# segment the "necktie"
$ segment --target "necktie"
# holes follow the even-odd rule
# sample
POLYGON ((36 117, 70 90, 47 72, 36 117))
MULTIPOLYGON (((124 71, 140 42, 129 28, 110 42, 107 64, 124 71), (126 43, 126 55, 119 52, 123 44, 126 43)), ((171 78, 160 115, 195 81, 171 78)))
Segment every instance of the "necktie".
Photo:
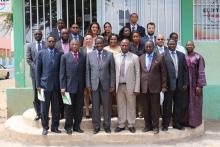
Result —
POLYGON ((77 35, 74 35, 74 40, 78 40, 78 39, 77 35))
POLYGON ((42 48, 41 47, 40 41, 38 41, 38 50, 39 52, 42 48))
POLYGON ((74 53, 74 64, 77 64, 78 62, 78 58, 77 53, 74 53))
POLYGON ((153 41, 153 36, 150 36, 150 40, 153 41))
POLYGON ((173 51, 172 50, 171 54, 174 65, 175 70, 176 74, 176 79, 178 75, 178 68, 176 56, 175 54, 177 54, 173 51))
POLYGON ((97 58, 99 65, 101 62, 101 51, 98 51, 98 58, 97 58))
POLYGON ((53 65, 54 63, 54 54, 52 48, 50 51, 50 58, 52 62, 53 65))
POLYGON ((125 76, 125 59, 126 55, 125 54, 121 55, 123 56, 122 61, 120 67, 120 76, 123 77, 125 76))
POLYGON ((133 25, 132 27, 132 32, 136 31, 135 30, 135 27, 133 25))
POLYGON ((148 61, 147 70, 149 71, 151 66, 152 60, 152 56, 150 55, 148 55, 148 61))

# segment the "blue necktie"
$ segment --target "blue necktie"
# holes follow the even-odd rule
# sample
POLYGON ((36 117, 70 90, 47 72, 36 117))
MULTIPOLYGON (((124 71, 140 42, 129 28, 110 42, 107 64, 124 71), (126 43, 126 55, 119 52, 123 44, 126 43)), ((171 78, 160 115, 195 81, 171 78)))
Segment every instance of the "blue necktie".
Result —
POLYGON ((151 66, 152 60, 152 56, 150 55, 148 55, 148 61, 147 70, 149 71, 151 66))
POLYGON ((38 51, 40 51, 42 49, 40 43, 40 41, 38 41, 38 51))
POLYGON ((54 53, 52 49, 50 51, 50 58, 52 62, 53 65, 54 63, 54 53))

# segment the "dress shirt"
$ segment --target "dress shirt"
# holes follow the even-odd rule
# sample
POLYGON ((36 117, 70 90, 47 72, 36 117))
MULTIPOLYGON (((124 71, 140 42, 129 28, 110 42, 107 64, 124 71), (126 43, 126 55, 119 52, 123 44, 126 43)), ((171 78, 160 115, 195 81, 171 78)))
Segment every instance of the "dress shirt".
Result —
POLYGON ((38 49, 39 49, 38 45, 39 47, 39 43, 42 50, 42 39, 41 41, 37 42, 39 41, 35 41, 36 46, 36 50, 39 51, 38 49))
POLYGON ((68 53, 69 51, 69 43, 67 42, 64 43, 62 39, 61 42, 62 48, 64 53, 68 53))
POLYGON ((145 59, 146 63, 146 66, 147 70, 151 70, 150 69, 152 63, 154 52, 153 52, 150 54, 146 53, 145 59))
POLYGON ((130 27, 132 32, 137 30, 137 24, 133 25, 131 23, 130 27))
POLYGON ((126 83, 125 70, 125 66, 127 57, 127 53, 121 53, 121 59, 120 72, 119 79, 119 83, 126 83))
POLYGON ((158 50, 160 54, 164 53, 164 46, 160 47, 161 46, 157 46, 158 50))

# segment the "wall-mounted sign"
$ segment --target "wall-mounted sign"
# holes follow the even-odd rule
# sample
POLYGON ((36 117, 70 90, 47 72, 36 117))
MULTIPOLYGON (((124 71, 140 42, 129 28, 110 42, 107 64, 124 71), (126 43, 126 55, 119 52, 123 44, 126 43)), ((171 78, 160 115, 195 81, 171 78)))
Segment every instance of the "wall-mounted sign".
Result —
POLYGON ((11 0, 0 0, 0 13, 11 13, 12 12, 11 7, 11 0))

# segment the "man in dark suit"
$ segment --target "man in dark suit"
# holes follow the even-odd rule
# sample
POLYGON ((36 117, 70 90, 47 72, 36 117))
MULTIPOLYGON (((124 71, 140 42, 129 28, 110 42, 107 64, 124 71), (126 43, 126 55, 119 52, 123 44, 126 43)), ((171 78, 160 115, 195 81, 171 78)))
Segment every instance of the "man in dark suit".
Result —
POLYGON ((154 34, 155 32, 155 23, 153 22, 149 22, 147 25, 147 35, 143 37, 142 38, 141 40, 143 41, 141 42, 145 44, 146 41, 150 40, 154 42, 155 45, 156 37, 154 34))
POLYGON ((63 28, 61 31, 61 37, 60 35, 61 39, 60 40, 56 42, 55 48, 64 53, 68 53, 70 51, 69 42, 69 32, 67 28, 63 28))
POLYGON ((52 33, 51 31, 50 36, 52 36, 57 40, 55 41, 59 41, 61 38, 61 30, 66 27, 65 24, 64 20, 63 19, 59 19, 58 21, 57 19, 57 27, 52 29, 52 33))
POLYGON ((162 115, 163 120, 162 125, 162 130, 167 132, 172 112, 172 101, 174 102, 173 109, 173 128, 180 129, 178 130, 183 130, 184 128, 180 124, 180 120, 183 116, 183 111, 186 104, 184 104, 185 102, 185 98, 184 96, 187 88, 188 82, 188 71, 185 56, 184 54, 178 51, 176 51, 176 47, 177 43, 175 40, 172 39, 168 40, 168 47, 169 51, 165 52, 164 57, 167 70, 168 80, 168 90, 164 93, 165 99, 164 97, 163 108, 163 117, 162 115))
POLYGON ((141 75, 141 91, 145 96, 143 102, 144 100, 144 113, 145 127, 143 131, 144 132, 150 131, 153 130, 154 134, 158 134, 159 132, 159 126, 160 106, 160 95, 161 89, 164 93, 167 89, 167 75, 163 57, 158 53, 156 53, 152 50, 154 50, 154 43, 151 41, 147 41, 145 44, 145 48, 146 54, 144 54, 140 57, 141 75))
POLYGON ((138 31, 139 32, 141 37, 142 37, 146 36, 145 32, 145 28, 138 24, 137 25, 138 18, 138 14, 137 13, 134 13, 130 14, 130 23, 127 23, 126 26, 130 28, 131 32, 136 31, 138 31))
POLYGON ((36 77, 35 75, 36 71, 36 67, 37 53, 41 50, 46 49, 46 44, 43 40, 42 42, 42 31, 40 30, 36 30, 34 33, 34 35, 35 41, 29 44, 28 43, 26 54, 26 60, 30 67, 30 75, 32 80, 32 84, 34 92, 34 99, 33 103, 36 114, 35 120, 39 120, 40 118, 40 101, 38 99, 36 83, 36 77))
POLYGON ((100 124, 101 120, 100 113, 100 101, 102 101, 103 109, 104 121, 103 125, 105 132, 110 133, 111 133, 111 128, 110 130, 111 122, 111 115, 109 111, 109 92, 113 92, 115 88, 115 68, 113 54, 107 51, 103 50, 104 44, 104 39, 101 37, 97 37, 95 41, 96 48, 97 49, 87 54, 86 65, 86 86, 90 94, 92 91, 92 120, 94 129, 92 133, 97 134, 100 130, 100 124))
POLYGON ((70 40, 78 40, 80 43, 80 47, 84 46, 83 45, 83 40, 84 38, 80 35, 79 34, 79 30, 80 32, 79 27, 77 24, 73 24, 70 29, 70 37, 69 35, 70 40))
POLYGON ((85 85, 85 78, 86 62, 86 58, 82 53, 78 52, 79 46, 79 41, 75 40, 71 40, 70 45, 71 52, 62 55, 60 67, 60 86, 62 95, 65 95, 65 91, 70 93, 71 101, 72 105, 65 105, 65 112, 66 118, 65 127, 64 127, 67 133, 68 134, 72 134, 72 130, 81 133, 84 131, 80 129, 80 124, 82 119, 83 113, 83 96, 85 85), (74 125, 73 122, 73 117, 74 119, 74 125))
POLYGON ((37 75, 37 83, 37 88, 39 92, 40 92, 43 88, 44 92, 40 94, 44 94, 45 100, 46 101, 41 101, 41 120, 43 128, 42 136, 43 135, 47 135, 49 127, 48 124, 48 115, 50 103, 51 103, 52 118, 51 131, 56 133, 60 133, 62 132, 58 129, 59 123, 59 116, 60 112, 59 107, 59 101, 60 97, 59 95, 60 91, 59 80, 60 60, 63 53, 54 48, 56 42, 54 37, 50 35, 47 39, 48 47, 47 49, 43 50, 38 53, 37 62, 37 71, 36 69, 37 75))

